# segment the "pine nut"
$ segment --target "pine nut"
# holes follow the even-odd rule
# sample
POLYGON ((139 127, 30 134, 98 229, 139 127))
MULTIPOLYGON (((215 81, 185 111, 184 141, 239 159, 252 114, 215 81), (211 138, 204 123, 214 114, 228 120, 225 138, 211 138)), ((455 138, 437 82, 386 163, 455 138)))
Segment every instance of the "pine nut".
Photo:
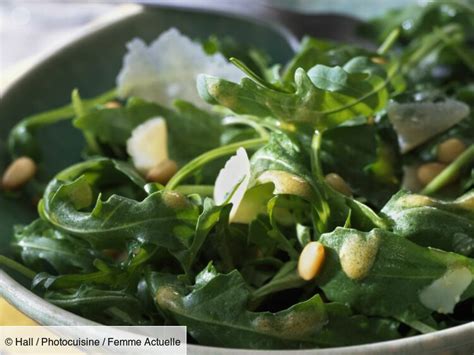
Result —
POLYGON ((335 190, 347 196, 352 196, 352 191, 348 184, 345 181, 341 176, 335 173, 330 173, 325 176, 325 181, 335 190))
POLYGON ((373 63, 381 65, 387 64, 387 60, 383 57, 378 56, 370 58, 373 63))
POLYGON ((127 259, 128 255, 126 251, 115 249, 104 249, 102 252, 104 255, 114 260, 115 261, 124 261, 127 259))
POLYGON ((460 155, 465 151, 467 147, 466 147, 465 143, 460 140, 456 138, 450 138, 438 145, 437 150, 437 158, 439 162, 448 164, 452 162, 460 155))
POLYGON ((298 262, 298 270, 299 276, 303 279, 307 281, 313 279, 318 274, 321 269, 324 262, 325 256, 325 251, 324 247, 321 243, 317 242, 309 242, 303 249, 300 255, 298 262))
POLYGON ((435 162, 430 162, 432 163, 427 163, 422 165, 418 167, 417 174, 418 180, 419 180, 421 184, 426 185, 428 184, 438 175, 446 168, 446 165, 441 163, 435 162))
POLYGON ((186 197, 180 193, 175 191, 164 191, 162 195, 162 198, 165 205, 170 208, 177 210, 183 209, 190 205, 186 197))
POLYGON ((105 108, 110 109, 120 108, 121 106, 121 104, 119 102, 115 101, 110 101, 104 104, 104 106, 105 108))
POLYGON ((177 171, 178 169, 176 162, 172 160, 168 159, 163 161, 153 168, 149 170, 146 176, 146 179, 151 182, 157 182, 163 185, 167 183, 177 171))
POLYGON ((30 158, 25 156, 19 158, 15 160, 9 165, 4 174, 2 180, 2 185, 5 190, 13 190, 17 189, 21 187, 29 181, 35 175, 37 168, 35 162, 30 158))

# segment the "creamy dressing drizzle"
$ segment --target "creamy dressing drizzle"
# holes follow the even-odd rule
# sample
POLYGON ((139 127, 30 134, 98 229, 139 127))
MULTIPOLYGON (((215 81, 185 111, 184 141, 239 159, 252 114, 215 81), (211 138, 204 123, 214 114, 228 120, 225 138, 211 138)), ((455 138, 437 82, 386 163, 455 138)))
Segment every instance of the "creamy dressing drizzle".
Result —
POLYGON ((309 198, 312 192, 310 184, 306 181, 300 177, 292 174, 285 171, 274 170, 270 170, 265 172, 259 176, 257 180, 259 183, 263 183, 272 182, 274 185, 274 194, 286 194, 299 196, 303 198, 309 198))
POLYGON ((375 232, 371 232, 365 239, 362 235, 354 233, 347 235, 339 252, 339 256, 342 269, 349 278, 356 280, 362 279, 366 277, 373 265, 379 248, 380 238, 375 232))

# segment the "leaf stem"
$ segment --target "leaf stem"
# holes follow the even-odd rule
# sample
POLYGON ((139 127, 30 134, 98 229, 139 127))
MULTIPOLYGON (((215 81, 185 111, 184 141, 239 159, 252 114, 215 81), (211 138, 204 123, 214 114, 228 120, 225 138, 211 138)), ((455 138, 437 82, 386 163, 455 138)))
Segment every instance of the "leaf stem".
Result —
MULTIPOLYGON (((78 88, 72 91, 71 98, 72 104, 74 111, 76 117, 80 117, 84 115, 87 110, 86 110, 79 94, 78 88)), ((102 150, 96 140, 93 134, 85 130, 84 129, 83 133, 86 143, 90 150, 95 153, 102 153, 102 150)))
POLYGON ((311 164, 313 175, 316 180, 320 180, 324 179, 324 175, 322 169, 321 163, 319 158, 319 154, 321 143, 322 135, 320 131, 316 130, 315 131, 312 139, 311 146, 311 164))
POLYGON ((377 50, 377 54, 381 55, 385 55, 390 49, 397 40, 401 32, 400 28, 398 27, 391 31, 379 48, 377 50))
POLYGON ((225 125, 232 125, 241 124, 249 126, 255 130, 260 136, 261 138, 268 139, 269 135, 268 133, 262 125, 254 120, 244 117, 242 115, 238 116, 232 116, 226 117, 222 120, 222 124, 225 125))
MULTIPOLYGON (((33 154, 32 152, 24 151, 22 146, 24 143, 21 138, 28 134, 33 132, 37 129, 58 122, 69 119, 74 116, 74 109, 71 103, 64 106, 24 118, 11 130, 8 139, 8 145, 10 153, 14 156, 33 154)), ((116 90, 112 89, 97 97, 89 99, 82 100, 83 107, 87 110, 101 103, 107 102, 117 96, 116 90)))
POLYGON ((453 50, 469 69, 472 72, 474 72, 474 60, 464 51, 457 45, 460 43, 456 43, 452 38, 453 37, 448 37, 445 33, 438 28, 435 28, 435 32, 438 36, 447 46, 453 50))
POLYGON ((262 286, 251 293, 251 302, 262 298, 270 294, 283 290, 287 289, 300 287, 306 283, 298 274, 299 273, 295 272, 290 276, 286 277, 279 280, 273 280, 262 286))
POLYGON ((418 320, 406 321, 407 320, 397 319, 401 322, 404 323, 417 331, 423 334, 425 334, 437 331, 438 330, 418 320))
POLYGON ((232 57, 228 60, 243 72, 251 79, 257 83, 269 89, 281 92, 287 92, 281 88, 274 85, 273 84, 266 81, 254 72, 249 68, 241 61, 236 58, 232 57))
POLYGON ((179 184, 182 181, 188 177, 194 172, 206 164, 218 158, 230 155, 236 152, 239 147, 249 149, 258 148, 269 140, 265 138, 257 138, 254 139, 242 141, 219 147, 209 151, 197 157, 182 167, 173 177, 168 183, 165 188, 165 190, 171 190, 176 188, 179 184))
POLYGON ((454 161, 447 167, 426 186, 421 192, 421 194, 430 195, 434 193, 451 182, 453 178, 457 175, 462 168, 474 160, 474 144, 466 150, 454 161))
POLYGON ((6 266, 7 267, 21 274, 31 280, 35 277, 36 273, 32 270, 17 262, 5 256, 1 255, 0 256, 0 265, 6 266))
POLYGON ((214 186, 212 185, 180 185, 182 186, 177 186, 175 190, 185 195, 194 194, 198 194, 202 196, 209 196, 207 197, 213 196, 214 186))
POLYGON ((448 25, 439 29, 439 32, 434 34, 429 37, 414 50, 403 64, 403 68, 402 73, 404 74, 420 61, 427 56, 427 54, 436 49, 440 41, 445 47, 447 45, 441 40, 440 36, 444 35, 448 37, 453 35, 457 32, 459 32, 459 27, 455 25, 448 25))

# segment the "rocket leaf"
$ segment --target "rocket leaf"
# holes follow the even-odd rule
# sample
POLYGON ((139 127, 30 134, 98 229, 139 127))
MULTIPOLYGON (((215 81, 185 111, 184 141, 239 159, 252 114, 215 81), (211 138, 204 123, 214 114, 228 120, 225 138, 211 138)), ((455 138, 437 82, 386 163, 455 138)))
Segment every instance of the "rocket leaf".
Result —
MULTIPOLYGON (((156 191, 140 201, 113 194, 106 200, 102 201, 100 193, 94 204, 93 190, 101 188, 96 173, 102 179, 107 176, 106 171, 111 169, 109 160, 97 160, 83 163, 81 168, 81 164, 70 172, 62 172, 49 184, 39 208, 41 217, 59 229, 88 241, 96 247, 115 247, 131 240, 151 243, 175 250, 190 245, 199 213, 197 206, 192 203, 185 197, 175 192, 156 191), (67 175, 67 180, 63 179, 67 175)), ((114 173, 110 172, 107 182, 111 182, 111 175, 119 179, 119 173, 116 169, 114 173)))
POLYGON ((464 195, 453 201, 444 201, 420 195, 407 193, 402 191, 392 197, 392 198, 382 210, 391 220, 393 231, 399 235, 407 238, 419 245, 433 247, 447 251, 451 251, 472 257, 474 253, 474 192, 472 191, 464 195))
POLYGON ((275 313, 267 312, 252 312, 245 310, 250 293, 241 275, 235 270, 227 274, 219 274, 208 266, 197 278, 193 291, 189 292, 178 283, 165 280, 158 274, 151 274, 148 279, 158 308, 173 321, 186 326, 190 335, 201 344, 236 348, 269 349, 303 348, 336 344, 357 344, 363 337, 365 341, 373 341, 380 338, 388 339, 397 337, 396 330, 396 322, 368 318, 354 314, 343 304, 325 304, 318 294, 287 309, 275 313))
MULTIPOLYGON (((406 239, 384 230, 375 229, 368 233, 361 232, 353 229, 337 228, 334 232, 323 235, 319 241, 326 247, 326 258, 324 267, 317 279, 318 284, 329 299, 350 305, 353 309, 364 314, 373 316, 392 317, 405 320, 421 320, 430 315, 434 310, 427 307, 420 297, 420 293, 435 281, 441 278, 451 269, 461 268, 471 274, 471 280, 474 274, 474 260, 459 255, 422 247, 406 239)), ((471 281, 462 295, 456 295, 451 299, 446 288, 439 296, 455 304, 474 295, 474 283, 471 281)), ((433 294, 432 299, 439 295, 433 294)))
POLYGON ((171 158, 183 164, 200 154, 215 147, 219 146, 222 128, 219 116, 200 109, 185 101, 177 100, 174 104, 173 110, 155 103, 145 101, 141 99, 132 97, 127 102, 125 107, 109 109, 105 108, 99 108, 76 118, 74 122, 75 127, 94 135, 103 143, 124 147, 134 128, 152 117, 162 117, 166 120, 168 132, 168 146, 171 158))
POLYGON ((386 86, 389 80, 373 73, 370 67, 362 68, 358 67, 356 72, 352 71, 352 65, 350 61, 343 67, 330 67, 318 64, 307 71, 300 68, 295 71, 294 78, 294 92, 288 93, 271 89, 249 79, 245 78, 238 84, 207 75, 199 75, 198 80, 198 89, 202 98, 210 103, 224 106, 239 114, 247 114, 262 117, 270 116, 285 122, 299 122, 308 123, 321 129, 335 126, 345 121, 361 115, 371 115, 384 108, 388 100, 389 96, 386 86))

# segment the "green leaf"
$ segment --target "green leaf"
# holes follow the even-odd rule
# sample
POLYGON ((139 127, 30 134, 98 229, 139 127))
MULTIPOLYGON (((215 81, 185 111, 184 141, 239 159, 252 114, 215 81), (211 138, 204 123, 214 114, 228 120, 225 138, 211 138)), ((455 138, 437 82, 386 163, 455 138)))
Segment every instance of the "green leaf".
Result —
POLYGON ((126 162, 115 160, 114 159, 113 164, 115 169, 123 174, 130 179, 133 183, 139 187, 144 188, 146 182, 143 178, 134 167, 130 164, 126 162))
POLYGON ((111 161, 102 159, 83 163, 60 173, 48 186, 43 199, 39 207, 41 217, 49 222, 57 228, 70 234, 86 240, 97 248, 118 247, 128 241, 137 240, 141 242, 147 242, 173 250, 179 249, 190 245, 199 213, 198 208, 185 197, 175 192, 162 191, 154 192, 143 200, 139 201, 113 194, 104 202, 99 195, 94 205, 92 190, 99 189, 104 181, 110 183, 112 177, 116 180, 124 179, 124 175, 115 169, 111 161))
POLYGON ((205 281, 201 276, 199 284, 190 293, 176 282, 167 282, 157 274, 151 275, 152 289, 158 308, 178 324, 187 326, 189 334, 201 344, 236 348, 269 349, 302 348, 321 346, 346 345, 360 342, 394 338, 396 334, 393 322, 366 318, 362 316, 353 316, 346 306, 333 304, 325 305, 318 294, 308 300, 296 304, 285 310, 276 313, 264 312, 250 312, 245 309, 250 294, 248 288, 240 274, 236 270, 226 274, 217 274, 213 270, 205 281))
MULTIPOLYGON (((468 27, 459 23, 454 22, 450 19, 447 24, 437 27, 433 27, 422 36, 414 37, 403 53, 401 60, 403 67, 403 72, 411 82, 420 86, 425 86, 434 85, 440 87, 448 81, 458 81, 462 83, 469 83, 468 77, 466 73, 469 69, 465 64, 462 58, 452 48, 453 44, 457 48, 465 46, 469 47, 466 37, 466 33, 472 33, 474 28, 473 24, 468 27), (442 67, 448 70, 436 74, 432 71, 442 67), (445 38, 449 38, 449 44, 446 43, 445 38)), ((467 50, 465 55, 470 55, 467 50)))
POLYGON ((124 290, 106 290, 84 285, 71 292, 63 291, 48 291, 44 296, 46 300, 60 307, 74 312, 84 317, 98 322, 102 324, 119 325, 149 325, 153 324, 152 317, 146 313, 136 296, 124 290))
POLYGON ((174 252, 175 257, 180 261, 186 273, 189 273, 193 264, 210 232, 220 220, 222 213, 227 214, 230 209, 230 206, 216 206, 211 198, 205 198, 203 205, 203 210, 199 216, 196 223, 194 234, 192 241, 188 248, 174 252))
POLYGON ((357 47, 349 45, 343 45, 325 41, 307 36, 303 38, 298 52, 287 65, 282 75, 283 82, 291 85, 296 71, 299 67, 306 71, 318 64, 330 66, 342 66, 351 59, 357 56, 368 54, 367 50, 357 47))
MULTIPOLYGON (((321 185, 314 181, 311 172, 308 168, 310 165, 310 157, 301 144, 293 136, 278 132, 273 132, 268 143, 254 154, 251 159, 251 169, 252 175, 256 180, 260 176, 271 171, 288 173, 292 176, 302 179, 303 183, 308 184, 308 194, 305 194, 304 198, 311 202, 311 206, 317 227, 316 231, 322 231, 326 229, 330 221, 336 221, 339 217, 342 221, 345 218, 344 211, 334 210, 336 215, 333 219, 332 213, 325 195, 325 191, 321 189, 321 185)), ((287 190, 287 186, 292 179, 282 179, 280 193, 287 190)), ((337 221, 333 223, 337 226, 337 221)))
MULTIPOLYGON (((319 241, 325 246, 326 254, 325 263, 321 273, 316 280, 329 300, 348 304, 356 311, 371 316, 393 317, 404 320, 421 320, 429 316, 434 310, 428 307, 422 300, 420 294, 436 281, 440 279, 450 270, 463 269, 472 275, 474 271, 474 260, 459 255, 419 246, 390 232, 378 229, 365 233, 352 229, 338 228, 333 232, 322 236, 319 241)), ((474 285, 471 281, 462 295, 449 295, 449 288, 443 287, 443 294, 436 294, 452 304, 474 296, 474 285)))
POLYGON ((171 158, 176 160, 179 164, 183 164, 200 154, 220 145, 220 139, 222 128, 219 116, 202 110, 187 102, 178 100, 174 104, 174 110, 137 98, 130 98, 125 107, 111 109, 101 108, 78 117, 73 121, 76 127, 95 136, 103 143, 121 146, 125 146, 127 140, 135 127, 153 117, 161 116, 166 120, 168 131, 168 146, 171 158))
POLYGON ((222 210, 220 218, 212 235, 212 237, 207 239, 206 243, 203 247, 206 251, 204 261, 214 260, 217 268, 222 271, 229 271, 235 268, 239 268, 249 260, 254 260, 255 254, 253 250, 248 248, 247 225, 229 223, 230 209, 228 207, 222 210), (207 253, 208 250, 213 250, 212 254, 207 253))
POLYGON ((214 266, 213 267, 212 262, 208 262, 210 263, 196 276, 195 283, 195 289, 199 289, 197 288, 203 287, 214 278, 218 275, 218 273, 214 266))
POLYGON ((299 255, 295 248, 293 244, 281 231, 276 221, 275 214, 275 210, 277 203, 279 199, 279 196, 275 196, 269 201, 268 206, 268 214, 270 219, 270 223, 273 228, 266 234, 269 238, 273 239, 277 247, 287 253, 291 259, 297 259, 299 255))
POLYGON ((201 74, 198 78, 198 89, 201 97, 209 103, 222 105, 239 114, 247 114, 261 117, 272 116, 279 120, 289 122, 305 122, 322 129, 335 126, 347 120, 360 115, 370 115, 384 108, 388 100, 387 81, 382 77, 368 72, 366 67, 363 72, 350 72, 344 67, 329 67, 322 65, 316 65, 307 72, 302 69, 295 70, 294 84, 295 90, 292 94, 270 89, 259 84, 247 78, 242 79, 240 85, 221 79, 201 74))
POLYGON ((393 29, 404 24, 401 28, 401 37, 404 41, 415 38, 421 37, 425 34, 431 32, 434 27, 438 27, 455 22, 461 23, 467 28, 474 25, 472 18, 474 11, 472 4, 467 0, 458 0, 454 1, 436 1, 410 5, 385 12, 382 16, 373 19, 368 23, 362 26, 363 32, 369 36, 374 37, 380 41, 386 38, 393 29))
MULTIPOLYGON (((145 181, 131 165, 126 162, 104 158, 97 158, 78 163, 67 168, 57 174, 50 184, 50 188, 54 188, 57 183, 74 180, 83 175, 84 175, 88 183, 113 186, 117 186, 123 184, 133 183, 131 186, 136 189, 138 187, 142 192, 146 183, 145 181)), ((46 188, 45 197, 49 192, 46 188)))
POLYGON ((308 168, 310 165, 310 159, 307 153, 295 137, 281 132, 273 132, 268 143, 254 153, 251 159, 251 170, 253 178, 256 179, 265 172, 271 170, 284 171, 302 178, 310 183, 312 180, 311 172, 308 168))
POLYGON ((402 191, 393 197, 382 210, 390 219, 395 233, 420 245, 451 251, 468 256, 474 256, 474 190, 453 201, 443 201, 421 195, 412 194, 402 191))
POLYGON ((45 272, 41 272, 36 275, 32 282, 32 288, 40 286, 47 290, 50 289, 58 290, 63 289, 73 289, 78 288, 83 285, 89 285, 105 287, 113 289, 133 289, 137 286, 145 265, 153 256, 157 250, 157 247, 150 245, 133 242, 127 245, 129 251, 127 256, 124 250, 109 249, 103 250, 99 256, 103 259, 96 259, 92 262, 95 268, 94 272, 73 273, 73 271, 63 273, 59 275, 52 275, 45 272), (110 253, 114 251, 119 255, 110 257, 110 253))
POLYGON ((271 255, 275 252, 276 244, 273 239, 269 238, 267 234, 272 228, 270 221, 267 215, 259 215, 257 218, 250 222, 248 232, 248 240, 252 245, 256 245, 259 249, 264 255, 271 255))
POLYGON ((252 298, 257 299, 261 298, 273 293, 284 290, 293 288, 297 288, 303 286, 306 282, 299 275, 297 271, 297 261, 289 261, 284 264, 280 269, 272 278, 270 281, 252 293, 252 298))
POLYGON ((258 48, 255 48, 242 43, 238 43, 234 38, 228 37, 218 37, 215 35, 211 35, 207 40, 202 43, 204 49, 209 56, 220 52, 225 58, 238 58, 249 65, 249 68, 254 71, 257 71, 260 75, 264 75, 269 64, 270 58, 265 52, 258 48))
POLYGON ((14 247, 20 249, 22 259, 25 264, 37 270, 44 270, 45 264, 49 264, 58 273, 68 273, 80 271, 87 272, 93 270, 93 261, 95 257, 95 252, 90 248, 88 244, 67 234, 55 229, 45 221, 39 219, 26 226, 19 226, 15 228, 15 240, 13 244, 14 247))
POLYGON ((140 202, 116 195, 112 195, 108 200, 104 201, 99 198, 91 212, 80 212, 74 204, 74 196, 90 185, 85 185, 84 179, 79 179, 71 183, 59 187, 53 198, 46 204, 41 212, 41 216, 60 229, 87 240, 97 247, 112 247, 130 240, 138 240, 142 242, 148 242, 174 250, 182 248, 190 243, 198 214, 197 208, 187 201, 185 197, 173 192, 155 192, 140 202))
MULTIPOLYGON (((240 269, 242 276, 245 280, 249 286, 259 288, 261 287, 270 280, 284 263, 276 257, 272 256, 264 256, 269 254, 268 253, 260 252, 260 249, 256 248, 252 244, 251 248, 256 251, 252 258, 250 258, 244 262, 242 267, 240 269)), ((251 303, 248 308, 253 309, 251 303)))
POLYGON ((77 288, 84 284, 95 285, 101 285, 104 287, 116 287, 120 285, 125 286, 127 285, 128 277, 127 273, 116 269, 109 269, 105 270, 101 270, 90 273, 82 274, 73 274, 51 275, 45 272, 38 273, 32 281, 32 288, 41 287, 45 289, 52 289, 56 290, 77 288))
MULTIPOLYGON (((273 132, 268 143, 251 157, 251 170, 255 179, 270 171, 283 171, 299 178, 308 184, 309 189, 302 189, 306 192, 300 196, 311 203, 314 227, 317 235, 332 230, 337 226, 344 225, 350 210, 352 210, 352 221, 354 226, 363 230, 369 230, 374 227, 384 227, 386 223, 368 207, 357 201, 347 197, 330 188, 326 183, 319 169, 313 168, 313 172, 308 168, 312 165, 307 147, 291 135, 279 132, 273 132)), ((319 165, 320 146, 313 153, 316 160, 314 164, 319 165)), ((284 180, 280 189, 283 193, 294 190, 285 188, 284 180)))
POLYGON ((350 186, 355 195, 364 199, 373 206, 381 208, 399 188, 399 180, 395 174, 400 168, 397 163, 394 152, 385 143, 380 141, 375 126, 367 125, 354 125, 337 127, 324 132, 322 138, 320 156, 323 167, 324 173, 338 173, 350 186))

